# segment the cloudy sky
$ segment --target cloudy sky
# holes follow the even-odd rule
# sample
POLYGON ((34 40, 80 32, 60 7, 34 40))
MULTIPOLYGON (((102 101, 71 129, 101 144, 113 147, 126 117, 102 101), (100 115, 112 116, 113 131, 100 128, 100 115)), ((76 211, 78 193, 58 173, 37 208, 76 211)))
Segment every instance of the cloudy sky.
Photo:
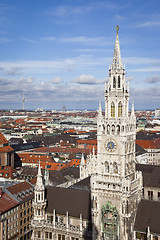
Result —
POLYGON ((104 82, 108 77, 108 69, 109 65, 112 61, 116 32, 115 27, 118 23, 120 27, 119 34, 122 60, 126 67, 126 78, 130 80, 130 100, 135 102, 135 109, 154 109, 160 106, 160 0, 63 0, 34 0, 0 0, 0 109, 22 109, 22 104, 23 92, 26 100, 25 105, 25 109, 34 109, 41 107, 48 109, 61 109, 63 105, 68 109, 97 109, 99 100, 101 100, 104 107, 104 82))

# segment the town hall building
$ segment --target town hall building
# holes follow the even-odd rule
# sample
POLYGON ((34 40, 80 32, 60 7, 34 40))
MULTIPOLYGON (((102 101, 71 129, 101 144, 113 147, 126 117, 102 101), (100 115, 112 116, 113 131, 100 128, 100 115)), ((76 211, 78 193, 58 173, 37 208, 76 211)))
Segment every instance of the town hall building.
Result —
POLYGON ((116 26, 116 38, 113 59, 112 63, 109 69, 109 79, 105 86, 105 114, 102 113, 101 104, 99 106, 97 121, 97 153, 93 148, 93 153, 89 155, 85 160, 83 154, 82 156, 80 167, 80 176, 79 181, 75 184, 64 187, 60 186, 56 187, 48 186, 43 182, 40 165, 38 170, 37 181, 35 188, 35 196, 33 206, 34 210, 34 214, 32 222, 32 239, 77 240, 87 239, 100 240, 123 240, 129 240, 136 239, 134 228, 134 224, 138 205, 141 199, 142 189, 142 176, 141 172, 136 170, 135 154, 136 120, 133 103, 131 113, 129 116, 129 84, 125 77, 125 67, 122 63, 121 58, 119 39, 118 32, 120 27, 116 26))

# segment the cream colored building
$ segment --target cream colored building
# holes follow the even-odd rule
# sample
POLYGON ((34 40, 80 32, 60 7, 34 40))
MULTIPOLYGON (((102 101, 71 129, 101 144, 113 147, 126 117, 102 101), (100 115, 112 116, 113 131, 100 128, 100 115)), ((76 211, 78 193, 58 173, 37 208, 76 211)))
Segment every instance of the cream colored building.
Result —
POLYGON ((94 226, 92 233, 92 239, 115 239, 124 240, 133 239, 133 228, 138 204, 141 199, 142 181, 142 177, 141 173, 135 170, 135 149, 136 127, 136 120, 133 103, 132 108, 131 115, 128 114, 129 96, 129 84, 125 78, 125 68, 121 60, 118 32, 118 25, 117 28, 117 32, 113 60, 109 70, 109 77, 108 84, 105 85, 105 116, 102 115, 101 104, 99 107, 99 112, 97 122, 97 155, 94 154, 87 159, 86 163, 82 160, 80 170, 80 174, 81 180, 89 175, 91 176, 91 198, 93 202, 92 214, 94 226))

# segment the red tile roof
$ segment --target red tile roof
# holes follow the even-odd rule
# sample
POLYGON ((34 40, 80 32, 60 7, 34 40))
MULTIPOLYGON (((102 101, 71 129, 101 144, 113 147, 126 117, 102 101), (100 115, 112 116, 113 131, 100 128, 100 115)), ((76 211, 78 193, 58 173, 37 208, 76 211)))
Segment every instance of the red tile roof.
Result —
POLYGON ((9 146, 4 146, 6 147, 0 147, 0 152, 5 153, 9 152, 13 152, 15 150, 13 148, 9 146))
POLYGON ((46 162, 41 162, 40 164, 42 169, 46 169, 45 168, 48 170, 53 171, 60 171, 62 169, 67 167, 65 163, 50 163, 46 164, 46 162))
POLYGON ((19 157, 21 158, 22 162, 27 163, 38 163, 39 161, 40 159, 40 161, 49 162, 53 162, 53 160, 51 156, 44 155, 40 155, 29 152, 31 153, 29 153, 25 152, 27 153, 18 153, 19 157))
POLYGON ((0 198, 0 214, 5 212, 12 208, 13 208, 19 204, 19 202, 6 193, 2 193, 4 192, 0 193, 2 194, 0 198))
POLYGON ((24 181, 6 188, 9 192, 15 196, 19 201, 26 201, 32 198, 33 198, 34 192, 33 186, 28 182, 24 181))
POLYGON ((145 149, 159 149, 160 147, 160 138, 156 138, 158 139, 150 140, 136 140, 136 143, 145 149))
POLYGON ((88 154, 92 151, 89 149, 73 148, 66 148, 60 147, 62 148, 54 147, 40 147, 42 148, 38 148, 33 151, 36 152, 45 152, 60 153, 83 153, 88 154))
POLYGON ((78 167, 80 165, 81 159, 72 159, 67 165, 67 167, 78 167))
POLYGON ((0 176, 3 177, 7 178, 11 178, 14 176, 12 174, 16 172, 16 171, 13 167, 9 166, 0 166, 0 176))
POLYGON ((7 140, 1 132, 0 133, 0 144, 7 144, 9 142, 7 140))

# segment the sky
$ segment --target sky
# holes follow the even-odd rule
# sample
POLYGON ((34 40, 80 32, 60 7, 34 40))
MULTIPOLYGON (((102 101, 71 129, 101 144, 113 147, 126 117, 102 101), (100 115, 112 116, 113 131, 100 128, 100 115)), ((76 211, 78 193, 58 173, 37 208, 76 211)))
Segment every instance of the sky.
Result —
POLYGON ((104 108, 104 82, 108 80, 108 72, 109 66, 112 62, 116 35, 115 25, 119 25, 119 37, 122 61, 125 65, 126 73, 126 79, 129 79, 130 85, 130 102, 134 101, 135 109, 154 109, 160 107, 160 0, 67 0, 40 0, 36 1, 30 0, 0 0, 0 109, 22 109, 22 100, 24 95, 25 101, 25 109, 35 109, 39 108, 60 110, 64 106, 68 109, 98 109, 99 101, 102 101, 102 108, 104 108))

